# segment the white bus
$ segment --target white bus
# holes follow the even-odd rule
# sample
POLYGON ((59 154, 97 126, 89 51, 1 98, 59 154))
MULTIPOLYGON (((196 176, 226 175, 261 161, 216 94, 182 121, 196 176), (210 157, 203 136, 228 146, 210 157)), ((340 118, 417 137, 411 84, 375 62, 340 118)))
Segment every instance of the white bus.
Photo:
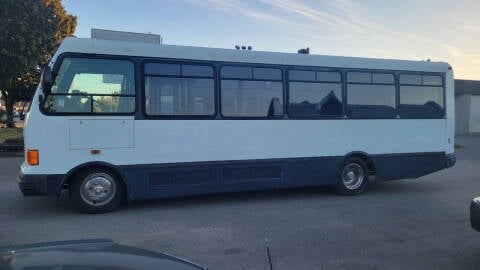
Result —
POLYGON ((369 175, 380 181, 419 177, 454 165, 454 82, 452 69, 447 63, 437 62, 375 59, 206 48, 78 38, 66 38, 44 71, 25 122, 25 158, 18 180, 23 195, 57 195, 67 189, 74 206, 83 212, 95 213, 115 210, 123 201, 211 193, 323 185, 333 185, 340 194, 356 194, 364 192, 369 175))

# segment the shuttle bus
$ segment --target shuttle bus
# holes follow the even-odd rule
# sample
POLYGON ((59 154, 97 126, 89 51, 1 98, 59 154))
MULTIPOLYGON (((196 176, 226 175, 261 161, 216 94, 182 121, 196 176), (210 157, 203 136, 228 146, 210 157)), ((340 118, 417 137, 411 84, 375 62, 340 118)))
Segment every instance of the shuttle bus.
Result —
POLYGON ((212 193, 324 185, 332 185, 339 194, 348 195, 364 192, 369 176, 381 181, 419 177, 454 165, 454 80, 451 65, 441 62, 391 60, 207 48, 82 38, 66 38, 43 71, 42 80, 35 94, 25 121, 25 160, 21 166, 18 182, 23 195, 58 195, 64 190, 68 190, 73 205, 83 212, 96 213, 111 211, 126 201, 212 193))

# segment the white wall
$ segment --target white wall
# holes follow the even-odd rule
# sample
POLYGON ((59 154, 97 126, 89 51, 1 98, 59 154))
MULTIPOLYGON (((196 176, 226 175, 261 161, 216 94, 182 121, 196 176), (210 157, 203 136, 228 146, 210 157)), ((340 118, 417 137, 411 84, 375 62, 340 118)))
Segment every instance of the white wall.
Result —
POLYGON ((469 132, 472 133, 479 133, 480 131, 480 96, 478 95, 474 95, 470 96, 470 105, 469 126, 469 132))
POLYGON ((465 134, 469 133, 469 126, 470 104, 470 96, 472 95, 466 94, 462 95, 459 95, 455 96, 455 133, 458 134, 465 134))

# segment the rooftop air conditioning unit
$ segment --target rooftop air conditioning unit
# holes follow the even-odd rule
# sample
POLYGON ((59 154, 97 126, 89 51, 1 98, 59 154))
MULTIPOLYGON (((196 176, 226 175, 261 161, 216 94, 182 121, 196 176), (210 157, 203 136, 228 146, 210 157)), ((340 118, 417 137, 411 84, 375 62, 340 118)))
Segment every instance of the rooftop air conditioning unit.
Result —
POLYGON ((162 44, 162 38, 160 35, 147 33, 148 34, 142 33, 138 33, 119 31, 107 30, 101 29, 97 29, 91 28, 91 39, 99 39, 110 40, 123 41, 140 42, 149 43, 162 44))

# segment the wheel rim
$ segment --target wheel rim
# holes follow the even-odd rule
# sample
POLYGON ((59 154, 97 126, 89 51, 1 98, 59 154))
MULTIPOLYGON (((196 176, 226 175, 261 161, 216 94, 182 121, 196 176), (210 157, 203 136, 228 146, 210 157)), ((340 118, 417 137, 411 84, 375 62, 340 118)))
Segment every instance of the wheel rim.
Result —
POLYGON ((83 182, 80 189, 80 193, 82 198, 87 204, 95 206, 101 206, 107 204, 112 200, 116 193, 116 185, 115 181, 111 175, 104 173, 95 173, 88 176, 83 182))
POLYGON ((365 173, 364 170, 361 165, 360 165, 356 163, 350 163, 344 167, 342 174, 342 181, 344 185, 347 189, 352 190, 356 189, 360 187, 364 181, 365 177, 365 173))

